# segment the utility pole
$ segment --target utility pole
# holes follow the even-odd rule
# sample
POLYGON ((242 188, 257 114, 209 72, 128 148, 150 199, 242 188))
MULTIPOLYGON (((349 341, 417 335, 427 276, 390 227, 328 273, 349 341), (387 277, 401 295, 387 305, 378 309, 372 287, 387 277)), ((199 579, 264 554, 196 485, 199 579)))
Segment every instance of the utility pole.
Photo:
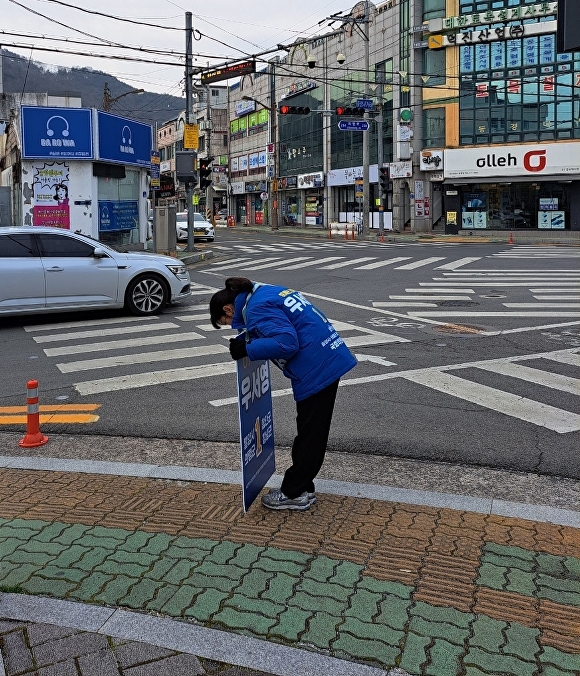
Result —
MULTIPOLYGON (((363 132, 363 235, 368 237, 369 231, 370 190, 369 179, 369 170, 370 154, 369 150, 370 126, 368 131, 363 132)), ((365 0, 365 9, 363 23, 364 51, 364 69, 363 73, 364 81, 364 98, 368 100, 369 96, 369 23, 370 19, 369 12, 369 0, 365 0)), ((363 119, 368 123, 370 113, 365 109, 363 119)))
MULTIPOLYGON (((191 124, 192 96, 192 61, 193 57, 192 48, 192 40, 193 36, 192 27, 192 13, 187 11, 185 15, 186 25, 186 42, 185 65, 186 121, 187 125, 191 124)), ((185 251, 190 252, 195 250, 194 239, 193 191, 194 186, 191 180, 186 181, 186 197, 188 220, 187 228, 188 234, 188 241, 185 251)))
POLYGON ((379 207, 379 237, 383 237, 384 231, 384 213, 385 207, 389 205, 384 203, 388 200, 388 195, 383 195, 380 177, 380 171, 384 161, 383 152, 383 137, 382 133, 383 123, 383 102, 384 80, 384 73, 381 72, 378 87, 379 111, 376 118, 377 144, 377 162, 379 179, 378 181, 379 207))
MULTIPOLYGON (((213 127, 211 116, 210 94, 211 94, 209 83, 206 87, 206 150, 208 161, 210 160, 211 156, 212 137, 213 127)), ((212 168, 211 182, 206 189, 206 193, 205 197, 206 203, 206 218, 213 223, 213 170, 212 168)))

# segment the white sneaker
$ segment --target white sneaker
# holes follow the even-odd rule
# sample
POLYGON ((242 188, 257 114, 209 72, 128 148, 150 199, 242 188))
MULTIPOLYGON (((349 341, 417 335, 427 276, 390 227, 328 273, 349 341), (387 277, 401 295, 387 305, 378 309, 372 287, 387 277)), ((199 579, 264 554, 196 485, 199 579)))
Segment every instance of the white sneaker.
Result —
POLYGON ((305 492, 296 498, 292 499, 288 497, 279 489, 272 489, 270 492, 262 497, 262 503, 266 508, 274 510, 283 510, 285 509, 299 511, 305 511, 309 509, 312 504, 309 497, 309 493, 305 492))

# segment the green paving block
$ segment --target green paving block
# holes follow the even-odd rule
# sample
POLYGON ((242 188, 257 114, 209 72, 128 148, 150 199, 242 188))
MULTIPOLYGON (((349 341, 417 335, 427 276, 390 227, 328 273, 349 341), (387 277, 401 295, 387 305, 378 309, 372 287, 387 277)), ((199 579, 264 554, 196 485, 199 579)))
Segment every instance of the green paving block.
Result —
POLYGON ((346 608, 348 604, 348 600, 352 593, 352 590, 339 585, 327 583, 322 583, 305 577, 297 587, 297 589, 312 596, 324 597, 328 597, 342 604, 346 608))
MULTIPOLYGON (((178 588, 176 585, 168 585, 164 584, 162 587, 158 588, 155 594, 155 597, 150 599, 145 606, 146 611, 160 612, 163 607, 173 595, 177 592, 178 588)), ((136 586, 140 584, 140 582, 145 582, 145 580, 141 580, 136 586)), ((131 588, 132 593, 135 587, 131 588)))
POLYGON ((469 647, 467 654, 464 658, 464 665, 477 667, 490 674, 508 674, 511 676, 535 676, 536 672, 536 663, 533 655, 529 656, 532 661, 526 661, 506 655, 488 653, 476 647, 469 647))
POLYGON ((61 537, 64 532, 67 528, 66 524, 59 522, 54 522, 46 525, 38 534, 36 540, 43 542, 50 542, 57 539, 61 537))
POLYGON ((478 615, 476 620, 472 624, 472 635, 469 639, 469 646, 479 647, 489 652, 499 652, 500 646, 504 646, 505 638, 503 633, 509 625, 505 622, 496 620, 483 615, 478 615))
POLYGON ((234 592, 234 595, 223 603, 223 608, 232 608, 238 611, 260 614, 275 620, 280 613, 284 610, 285 606, 264 599, 248 597, 234 592))
POLYGON ((82 558, 86 554, 90 551, 90 549, 77 544, 68 545, 65 550, 50 563, 54 566, 61 568, 76 567, 76 565, 82 558))
POLYGON ((432 638, 438 638, 445 639, 450 643, 456 645, 463 645, 465 639, 469 634, 468 630, 450 623, 441 622, 437 622, 426 620, 419 616, 413 616, 410 621, 408 629, 415 634, 432 638))
POLYGON ((362 639, 348 634, 343 634, 341 631, 340 637, 332 644, 332 648, 334 655, 340 658, 352 658, 360 660, 371 660, 376 661, 388 668, 394 666, 400 651, 398 647, 384 644, 379 641, 362 639))
POLYGON ((33 560, 36 565, 45 565, 55 559, 55 555, 46 553, 38 552, 32 553, 22 549, 22 544, 21 547, 13 552, 8 556, 6 557, 8 562, 15 564, 25 564, 33 560))
POLYGON ((52 597, 63 599, 74 589, 77 587, 77 583, 64 580, 49 579, 38 576, 33 576, 28 580, 22 586, 26 593, 40 595, 48 595, 52 597))
POLYGON ((121 546, 120 549, 126 552, 139 552, 142 550, 147 553, 148 549, 148 544, 155 534, 142 531, 136 531, 129 534, 128 536, 121 546))
POLYGON ((0 563, 0 588, 7 589, 20 586, 41 569, 41 566, 28 563, 20 564, 13 564, 5 562, 0 563))
POLYGON ((215 589, 207 589, 198 594, 193 605, 186 609, 184 615, 192 618, 200 622, 208 622, 212 616, 219 611, 223 601, 229 597, 229 594, 215 589))
POLYGON ((540 587, 537 592, 537 598, 548 599, 556 603, 564 605, 580 607, 580 593, 576 593, 573 591, 558 591, 549 587, 540 587))
POLYGON ((122 549, 118 549, 110 554, 109 560, 117 562, 121 564, 136 564, 142 567, 144 566, 148 568, 158 559, 158 556, 143 552, 122 551, 122 549))
POLYGON ((23 543, 19 549, 21 551, 27 552, 34 556, 38 554, 44 555, 45 554, 53 558, 55 558, 68 548, 66 545, 60 543, 50 542, 44 542, 33 539, 26 543, 23 543))
POLYGON ((103 538, 107 539, 111 538, 115 539, 119 543, 125 541, 133 531, 120 528, 113 528, 96 525, 86 532, 86 535, 90 537, 103 538))
POLYGON ((336 561, 324 556, 311 559, 310 566, 304 573, 304 579, 311 579, 317 582, 327 582, 334 574, 334 570, 336 565, 336 561))
POLYGON ((218 575, 236 582, 239 582, 247 571, 240 567, 224 563, 217 563, 211 560, 206 559, 195 568, 195 572, 204 575, 211 576, 218 575))
POLYGON ((13 519, 6 522, 0 526, 0 537, 14 537, 18 539, 27 540, 35 537, 42 529, 48 525, 48 522, 37 520, 13 519))
POLYGON ((42 568, 42 576, 48 579, 52 579, 59 580, 59 579, 66 580, 70 582, 79 583, 89 575, 88 572, 73 568, 63 568, 51 564, 42 568))
MULTIPOLYGON (((398 666, 411 674, 416 675, 423 674, 422 666, 427 662, 427 648, 431 642, 431 638, 424 636, 419 636, 410 632, 406 636, 400 661, 398 666)), ((439 676, 453 676, 449 674, 439 676)))
MULTIPOLYGON (((158 533, 152 534, 148 533, 147 535, 152 535, 148 541, 146 546, 143 550, 152 555, 160 555, 161 553, 165 553, 168 548, 175 539, 174 537, 164 533, 158 533)), ((130 541, 131 537, 130 535, 127 541, 130 541)))
POLYGON ((227 628, 241 631, 243 633, 250 633, 262 637, 267 636, 271 628, 276 623, 273 619, 262 615, 239 611, 230 607, 226 607, 215 614, 212 621, 219 623, 227 628))
POLYGON ((325 613, 332 616, 340 617, 346 608, 346 604, 337 601, 329 597, 313 596, 299 589, 297 589, 294 595, 288 601, 288 606, 298 607, 304 610, 310 610, 317 613, 325 613))
POLYGON ((90 548, 101 549, 116 550, 124 542, 124 538, 118 537, 121 532, 126 534, 126 531, 121 531, 118 529, 111 529, 111 535, 107 537, 97 536, 91 531, 87 531, 78 541, 78 543, 90 548))
POLYGON ((76 568, 89 571, 93 570, 97 566, 105 562, 111 553, 111 550, 98 547, 90 549, 74 564, 76 568))
POLYGON ((1 559, 5 559, 11 554, 19 547, 23 544, 22 540, 15 538, 2 538, 0 541, 0 555, 1 559))
POLYGON ((78 541, 83 536, 86 531, 90 530, 91 526, 80 524, 75 524, 71 525, 67 525, 60 535, 55 538, 54 541, 70 546, 78 541))
POLYGON ((348 617, 354 617, 364 621, 374 617, 379 614, 379 604, 382 598, 381 594, 371 592, 364 590, 357 590, 356 593, 352 594, 349 600, 349 607, 345 609, 344 615, 348 617))
POLYGON ((316 611, 307 622, 307 628, 301 638, 302 643, 315 646, 319 648, 326 649, 338 638, 338 626, 341 622, 341 618, 336 615, 332 615, 322 611, 316 611))
POLYGON ((474 615, 470 613, 466 613, 450 608, 438 606, 432 606, 423 602, 417 602, 411 607, 410 614, 413 616, 419 616, 427 620, 451 624, 464 629, 468 629, 471 623, 474 619, 474 615))
POLYGON ((565 564, 565 558, 563 557, 551 555, 546 553, 541 552, 536 554, 536 559, 538 571, 546 575, 557 577, 564 577, 566 573, 565 564))
POLYGON ((279 603, 285 604, 289 598, 294 594, 294 587, 297 582, 297 579, 284 573, 273 574, 273 577, 269 580, 267 589, 262 593, 261 598, 267 599, 279 603))
POLYGON ((506 545, 502 545, 492 542, 486 542, 482 548, 482 553, 485 558, 489 554, 496 555, 500 557, 511 558, 516 558, 522 561, 534 563, 535 556, 535 552, 519 547, 506 545))
POLYGON ((78 587, 70 592, 69 597, 82 601, 89 601, 93 599, 95 595, 99 593, 105 584, 112 579, 112 575, 105 575, 101 573, 92 573, 85 578, 78 586, 78 587))
POLYGON ((573 579, 580 580, 580 559, 572 557, 565 557, 563 560, 563 564, 565 568, 565 572, 564 577, 569 579, 573 579))
POLYGON ((193 605, 194 599, 199 590, 190 585, 185 585, 185 584, 178 587, 174 594, 170 597, 160 611, 172 617, 180 617, 184 615, 185 611, 193 605))
POLYGON ((562 670, 552 666, 546 666, 548 667, 543 667, 541 672, 541 676, 577 676, 577 672, 573 672, 562 670))
POLYGON ((238 566, 247 571, 257 560, 260 555, 265 549, 252 544, 245 543, 235 553, 231 560, 229 562, 230 565, 238 566))
POLYGON ((506 578, 507 568, 504 566, 500 566, 487 562, 482 562, 479 567, 476 585, 483 586, 493 589, 502 590, 507 582, 506 578))
POLYGON ((306 562, 299 562, 281 559, 277 559, 262 555, 256 560, 253 566, 254 569, 260 569, 268 572, 283 573, 296 578, 301 576, 306 566, 306 562))
POLYGON ((565 671, 573 672, 575 674, 580 673, 580 654, 572 655, 574 654, 564 653, 546 645, 539 657, 539 662, 543 665, 551 665, 565 671))
POLYGON ((126 576, 134 579, 138 579, 147 572, 149 565, 139 565, 135 563, 120 563, 112 559, 110 554, 105 561, 93 567, 93 570, 97 572, 101 572, 109 574, 126 576))
POLYGON ((185 559, 193 562, 200 563, 211 553, 203 547, 197 547, 191 542, 189 547, 170 545, 162 554, 166 557, 181 560, 185 559))
POLYGON ((411 596, 414 591, 414 587, 408 586, 397 582, 377 580, 371 577, 365 576, 358 582, 357 589, 364 589, 373 592, 392 595, 405 600, 410 600, 411 596))
POLYGON ((401 628, 405 626, 409 620, 409 609, 411 604, 410 600, 402 599, 396 596, 389 595, 383 600, 379 601, 380 613, 375 617, 374 621, 381 624, 385 624, 394 628, 401 628))
POLYGON ((506 572, 507 584, 503 590, 505 591, 517 593, 528 596, 534 596, 537 590, 532 574, 516 569, 511 569, 506 572))
POLYGON ((257 569, 253 569, 246 573, 243 577, 240 584, 236 587, 235 592, 237 594, 242 594, 249 597, 257 597, 262 595, 268 587, 269 583, 275 575, 274 573, 270 573, 257 569))
POLYGON ((147 573, 147 576, 156 580, 163 580, 165 577, 178 562, 178 560, 163 556, 156 561, 147 573))
POLYGON ((231 593, 233 589, 237 586, 237 582, 228 578, 216 576, 211 576, 199 574, 196 570, 188 579, 188 583, 194 586, 200 590, 209 589, 215 589, 224 592, 231 593))
POLYGON ((538 574, 536 580, 537 587, 548 587, 557 591, 569 592, 572 594, 576 594, 580 593, 580 581, 572 579, 560 579, 542 574, 538 574))
POLYGON ((341 635, 346 632, 361 639, 370 640, 377 640, 389 645, 396 646, 399 644, 404 635, 403 630, 395 630, 385 625, 378 625, 373 623, 370 619, 365 623, 356 618, 346 617, 343 623, 338 629, 341 635))
POLYGON ((284 550, 273 547, 266 547, 259 558, 267 558, 272 559, 275 561, 287 561, 292 562, 306 566, 309 560, 313 558, 312 556, 301 552, 289 550, 284 550))
POLYGON ((334 575, 330 578, 330 582, 344 586, 352 590, 357 583, 358 583, 361 578, 363 567, 359 565, 346 561, 341 561, 336 565, 334 575))
MULTIPOLYGON (((478 668, 473 666, 467 666, 465 669, 465 676, 489 676, 491 675, 486 672, 485 672, 478 668)), ((509 676, 514 676, 512 675, 506 675, 509 676)))
POLYGON ((165 586, 162 582, 146 578, 145 578, 138 581, 131 589, 129 593, 125 597, 121 599, 121 605, 137 609, 142 609, 147 607, 149 603, 153 600, 160 589, 165 586))
POLYGON ((117 605, 121 599, 127 595, 130 589, 138 580, 134 578, 123 575, 118 575, 106 582, 102 590, 93 597, 96 602, 101 602, 107 605, 117 605))
POLYGON ((503 653, 521 658, 523 660, 531 660, 539 650, 540 631, 534 628, 529 628, 517 623, 510 623, 505 632, 507 641, 503 648, 503 653))
POLYGON ((214 547, 212 551, 208 553, 204 559, 204 563, 219 565, 223 565, 227 564, 241 546, 241 544, 227 541, 221 541, 214 547))
POLYGON ((186 549, 193 546, 196 549, 201 549, 209 553, 220 541, 207 538, 192 538, 185 536, 168 536, 170 539, 170 546, 179 548, 180 549, 186 549))
POLYGON ((459 673, 461 662, 461 656, 463 652, 463 646, 453 644, 441 639, 435 639, 434 645, 428 649, 430 662, 425 668, 424 674, 434 676, 442 676, 442 674, 454 674, 459 673))
POLYGON ((293 642, 297 642, 301 636, 306 631, 308 620, 312 617, 312 613, 298 608, 287 608, 277 617, 277 623, 270 631, 270 635, 279 637, 285 640, 293 642))
MULTIPOLYGON (((173 564, 169 570, 162 576, 162 579, 165 583, 178 585, 189 578, 190 578, 192 571, 196 568, 197 564, 187 560, 182 560, 176 561, 171 559, 169 561, 173 564)), ((162 567, 162 563, 160 562, 155 574, 161 571, 158 569, 162 567)), ((154 578, 157 575, 153 575, 154 578)))

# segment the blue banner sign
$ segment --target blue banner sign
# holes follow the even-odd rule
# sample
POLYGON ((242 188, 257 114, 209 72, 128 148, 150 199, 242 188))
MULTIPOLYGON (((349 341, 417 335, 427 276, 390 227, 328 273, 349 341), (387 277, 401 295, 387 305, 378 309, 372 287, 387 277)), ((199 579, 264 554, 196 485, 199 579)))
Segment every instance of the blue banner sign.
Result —
POLYGON ((100 160, 128 165, 132 164, 149 168, 151 159, 152 137, 152 126, 99 111, 97 115, 98 127, 98 156, 100 160))
POLYGON ((119 201, 99 200, 98 204, 99 210, 99 231, 105 231, 110 232, 114 231, 131 230, 137 228, 139 224, 138 202, 135 200, 119 201))
POLYGON ((22 158, 89 160, 94 159, 92 129, 92 109, 74 108, 61 108, 38 106, 22 106, 21 111, 22 141, 22 158))
POLYGON ((340 120, 338 123, 338 128, 343 131, 367 131, 369 128, 369 122, 364 120, 340 120))
POLYGON ((374 105, 372 99, 357 99, 356 102, 356 107, 359 108, 367 110, 372 110, 374 105))
POLYGON ((243 499, 243 506, 245 513, 264 487, 275 471, 275 457, 270 373, 268 360, 251 361, 246 357, 237 361, 237 374, 242 477, 243 499))

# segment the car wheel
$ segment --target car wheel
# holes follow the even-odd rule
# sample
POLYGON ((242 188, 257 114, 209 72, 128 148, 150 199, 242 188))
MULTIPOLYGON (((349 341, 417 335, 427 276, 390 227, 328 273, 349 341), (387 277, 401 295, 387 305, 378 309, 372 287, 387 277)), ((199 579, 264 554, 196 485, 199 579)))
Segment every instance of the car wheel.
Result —
POLYGON ((207 241, 210 242, 214 242, 214 238, 208 238, 207 241))
POLYGON ((127 288, 125 296, 125 306, 133 315, 152 315, 160 313, 167 302, 169 296, 166 285, 162 279, 154 275, 146 275, 137 278, 131 281, 127 288))

